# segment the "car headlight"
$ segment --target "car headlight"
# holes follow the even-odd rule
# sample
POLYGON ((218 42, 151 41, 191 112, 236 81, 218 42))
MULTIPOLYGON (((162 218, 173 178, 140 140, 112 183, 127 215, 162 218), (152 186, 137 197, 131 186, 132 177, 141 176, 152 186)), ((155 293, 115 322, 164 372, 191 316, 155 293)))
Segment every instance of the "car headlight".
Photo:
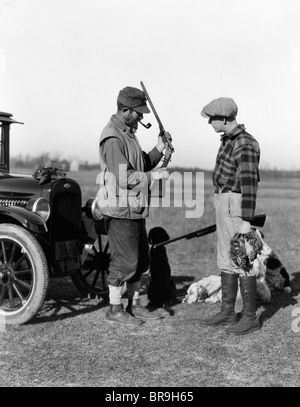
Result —
POLYGON ((102 220, 103 218, 103 216, 101 212, 98 207, 97 202, 97 198, 93 198, 95 197, 88 199, 88 201, 87 201, 84 209, 86 214, 88 218, 98 220, 102 220))
POLYGON ((47 221, 50 215, 50 205, 48 200, 44 198, 38 198, 36 199, 32 199, 27 203, 26 208, 27 209, 35 213, 41 217, 45 222, 47 221))

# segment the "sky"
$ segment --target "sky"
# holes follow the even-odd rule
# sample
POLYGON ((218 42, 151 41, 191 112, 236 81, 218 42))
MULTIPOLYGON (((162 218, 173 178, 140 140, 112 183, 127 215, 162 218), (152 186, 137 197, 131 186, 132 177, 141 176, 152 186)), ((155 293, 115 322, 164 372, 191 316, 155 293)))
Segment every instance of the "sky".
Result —
MULTIPOLYGON (((203 107, 213 99, 220 97, 231 97, 236 101, 239 111, 237 119, 261 144, 261 167, 292 170, 299 169, 300 131, 298 126, 300 85, 300 0, 0 0, 0 111, 12 113, 15 119, 24 122, 24 125, 13 125, 11 131, 11 155, 36 156, 47 152, 55 156, 97 163, 99 138, 102 130, 116 111, 116 102, 119 91, 126 86, 140 87, 140 80, 144 83, 165 129, 171 133, 175 150, 170 165, 213 169, 220 137, 200 114, 203 107)), ((151 129, 139 128, 138 137, 144 151, 150 151, 157 141, 158 127, 154 114, 146 114, 143 121, 152 124, 151 129)))

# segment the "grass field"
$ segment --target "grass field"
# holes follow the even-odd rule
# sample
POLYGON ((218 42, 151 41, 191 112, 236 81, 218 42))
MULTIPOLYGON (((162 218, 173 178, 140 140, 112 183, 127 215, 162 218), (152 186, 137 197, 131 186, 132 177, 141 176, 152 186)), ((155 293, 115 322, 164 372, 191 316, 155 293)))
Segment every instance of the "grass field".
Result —
MULTIPOLYGON (((0 380, 3 387, 20 386, 95 387, 170 387, 213 387, 217 386, 232 387, 300 387, 300 256, 299 252, 300 236, 300 182, 291 180, 275 181, 263 180, 260 184, 256 213, 267 213, 267 220, 263 230, 266 242, 276 252, 290 274, 292 285, 292 293, 273 293, 271 304, 258 308, 262 329, 241 337, 227 336, 224 327, 199 327, 198 318, 211 315, 219 309, 219 304, 184 304, 180 301, 191 283, 211 274, 217 274, 215 234, 189 240, 182 240, 168 245, 167 250, 173 276, 178 289, 178 302, 174 307, 175 314, 173 318, 164 312, 163 319, 146 323, 137 328, 121 327, 108 324, 104 319, 108 304, 100 300, 82 298, 68 278, 50 281, 47 298, 39 315, 30 323, 20 326, 8 326, 5 332, 0 333, 0 380)), ((152 208, 147 224, 148 230, 154 226, 163 226, 172 238, 215 223, 210 179, 205 181, 205 206, 203 216, 199 219, 185 219, 185 208, 152 208)), ((73 178, 77 179, 82 188, 83 202, 97 191, 95 171, 69 174, 73 178)), ((145 293, 141 299, 146 305, 147 299, 145 293)))

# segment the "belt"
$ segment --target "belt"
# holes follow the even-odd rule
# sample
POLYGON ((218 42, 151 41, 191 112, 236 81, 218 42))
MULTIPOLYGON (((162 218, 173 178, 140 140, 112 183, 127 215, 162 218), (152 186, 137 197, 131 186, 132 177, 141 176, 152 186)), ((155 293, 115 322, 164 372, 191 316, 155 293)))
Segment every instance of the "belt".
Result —
POLYGON ((229 193, 241 193, 241 191, 233 191, 229 189, 223 189, 219 188, 221 189, 215 189, 215 191, 214 192, 218 194, 229 193))

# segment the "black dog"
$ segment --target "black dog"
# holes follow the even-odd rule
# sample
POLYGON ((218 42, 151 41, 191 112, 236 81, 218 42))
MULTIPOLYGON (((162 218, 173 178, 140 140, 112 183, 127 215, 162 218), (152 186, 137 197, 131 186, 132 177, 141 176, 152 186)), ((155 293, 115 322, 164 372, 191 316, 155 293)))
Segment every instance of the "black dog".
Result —
POLYGON ((170 315, 174 315, 174 311, 170 307, 171 302, 176 300, 176 287, 174 282, 171 277, 171 270, 168 259, 165 246, 154 248, 155 244, 168 240, 169 236, 163 227, 154 227, 149 232, 148 237, 148 241, 151 246, 150 253, 150 274, 151 278, 148 290, 148 298, 152 307, 157 308, 163 307, 170 315))

